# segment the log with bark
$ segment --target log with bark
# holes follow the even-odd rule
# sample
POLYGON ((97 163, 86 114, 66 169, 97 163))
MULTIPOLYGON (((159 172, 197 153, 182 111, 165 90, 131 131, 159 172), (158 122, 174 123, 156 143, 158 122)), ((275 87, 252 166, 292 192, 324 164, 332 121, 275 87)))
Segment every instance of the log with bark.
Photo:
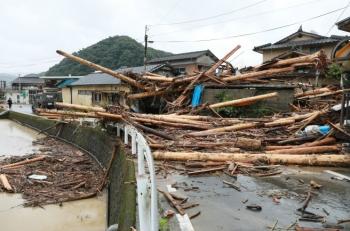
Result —
POLYGON ((217 162, 234 161, 252 163, 259 161, 260 162, 265 162, 270 164, 293 165, 325 166, 337 166, 350 167, 350 156, 348 155, 316 154, 318 155, 297 155, 299 156, 284 154, 258 154, 236 153, 212 153, 190 152, 161 152, 157 151, 153 153, 154 159, 159 160, 187 161, 189 160, 204 161, 219 161, 217 162))
POLYGON ((10 184, 8 180, 6 175, 4 174, 0 174, 0 180, 4 188, 8 191, 12 192, 13 190, 13 189, 10 184))
POLYGON ((54 104, 59 107, 65 108, 69 108, 71 109, 87 111, 96 112, 105 112, 106 110, 100 107, 93 106, 95 107, 90 106, 86 106, 78 104, 73 104, 57 102, 54 104))
POLYGON ((339 152, 339 149, 337 145, 330 145, 326 146, 322 146, 304 147, 295 147, 284 149, 268 151, 265 153, 272 154, 307 154, 326 153, 335 153, 339 152))
POLYGON ((272 145, 268 146, 265 147, 265 150, 270 151, 275 150, 286 149, 302 147, 308 147, 319 146, 333 144, 336 142, 336 139, 332 137, 326 137, 326 138, 312 142, 306 143, 299 145, 284 145, 276 146, 272 145))
POLYGON ((237 124, 230 126, 216 128, 203 131, 196 132, 192 132, 185 135, 192 136, 197 136, 195 137, 204 136, 220 134, 225 132, 229 132, 242 130, 246 129, 255 128, 257 125, 257 123, 240 123, 242 124, 237 124))
POLYGON ((258 101, 270 98, 277 97, 278 95, 278 93, 276 92, 272 92, 274 93, 271 93, 255 96, 238 99, 234 100, 217 103, 209 105, 209 107, 213 109, 222 107, 233 106, 244 106, 252 104, 257 102, 258 101))

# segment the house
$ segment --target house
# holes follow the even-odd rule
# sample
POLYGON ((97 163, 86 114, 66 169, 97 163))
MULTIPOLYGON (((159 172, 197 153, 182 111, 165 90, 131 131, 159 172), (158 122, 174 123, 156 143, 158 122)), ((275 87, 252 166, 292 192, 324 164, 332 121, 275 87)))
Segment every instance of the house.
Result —
POLYGON ((68 75, 66 76, 40 76, 40 79, 43 79, 45 83, 45 89, 49 91, 56 90, 56 91, 61 89, 62 88, 66 85, 72 83, 77 80, 84 76, 74 76, 68 75))
POLYGON ((277 58, 282 58, 296 57, 299 55, 310 54, 318 51, 322 49, 324 50, 328 58, 330 58, 334 47, 345 37, 333 35, 329 37, 320 35, 313 33, 303 31, 302 26, 301 26, 296 32, 289 35, 274 43, 269 43, 262 45, 254 47, 253 50, 263 55, 263 62, 277 58))
MULTIPOLYGON (((116 104, 126 105, 126 99, 124 96, 125 94, 130 92, 131 88, 129 84, 124 83, 119 79, 107 74, 99 72, 95 72, 85 76, 74 82, 63 86, 62 90, 62 94, 63 102, 67 103, 80 104, 89 106, 98 105, 102 106, 109 105, 118 105, 116 104)), ((160 65, 150 65, 146 66, 146 72, 150 72, 163 75, 168 76, 172 75, 172 68, 167 65, 164 64, 160 65)), ((144 72, 144 66, 137 66, 139 67, 123 68, 116 70, 117 72, 124 73, 129 73, 140 74, 144 72)))
POLYGON ((176 74, 192 74, 199 71, 204 71, 208 69, 215 63, 219 60, 210 50, 204 50, 200 51, 182 53, 173 55, 160 58, 156 58, 151 60, 146 63, 151 64, 168 64, 174 67, 176 74))
POLYGON ((336 23, 337 26, 339 30, 344 30, 342 31, 350 32, 350 17, 348 17, 336 23))
POLYGON ((42 91, 44 84, 44 80, 40 79, 38 75, 32 74, 16 78, 13 82, 12 80, 11 88, 6 89, 5 94, 6 99, 11 98, 13 102, 13 103, 24 104, 31 104, 33 101, 34 97, 37 93, 42 92, 42 91))

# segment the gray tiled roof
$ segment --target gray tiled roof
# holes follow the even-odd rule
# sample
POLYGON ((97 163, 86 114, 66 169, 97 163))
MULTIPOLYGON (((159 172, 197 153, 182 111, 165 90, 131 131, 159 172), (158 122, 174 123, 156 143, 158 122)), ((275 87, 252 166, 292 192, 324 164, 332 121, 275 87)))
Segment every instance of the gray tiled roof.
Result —
POLYGON ((218 60, 218 58, 209 50, 203 50, 201 51, 189 52, 185 53, 175 54, 173 55, 160 58, 156 58, 149 61, 148 63, 155 63, 171 61, 178 60, 188 59, 197 58, 203 55, 207 55, 213 57, 214 60, 218 60))
POLYGON ((336 43, 340 41, 340 39, 334 38, 323 38, 321 39, 304 40, 298 41, 294 41, 278 44, 270 44, 272 43, 262 45, 254 48, 255 51, 260 50, 278 49, 283 48, 287 48, 297 46, 308 46, 325 44, 336 43))
MULTIPOLYGON (((92 73, 82 77, 78 80, 70 84, 70 86, 92 85, 110 85, 119 84, 121 83, 120 79, 118 79, 108 74, 103 73, 99 72, 95 72, 93 73, 92 73)), ((144 66, 137 66, 139 67, 121 68, 114 71, 116 71, 122 73, 133 72, 131 73, 139 74, 143 73, 144 69, 144 66)), ((151 72, 165 65, 147 65, 146 68, 146 72, 151 72)))
POLYGON ((12 81, 13 84, 44 84, 44 80, 39 78, 40 77, 19 77, 12 81))

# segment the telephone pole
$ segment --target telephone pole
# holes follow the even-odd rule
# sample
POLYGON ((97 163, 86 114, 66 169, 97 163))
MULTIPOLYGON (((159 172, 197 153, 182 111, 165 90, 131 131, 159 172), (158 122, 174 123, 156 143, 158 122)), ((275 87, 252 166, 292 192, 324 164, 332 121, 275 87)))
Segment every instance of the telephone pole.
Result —
POLYGON ((145 26, 145 31, 144 40, 145 44, 144 47, 144 72, 146 72, 147 58, 147 54, 148 38, 148 34, 147 36, 148 28, 146 24, 145 26))

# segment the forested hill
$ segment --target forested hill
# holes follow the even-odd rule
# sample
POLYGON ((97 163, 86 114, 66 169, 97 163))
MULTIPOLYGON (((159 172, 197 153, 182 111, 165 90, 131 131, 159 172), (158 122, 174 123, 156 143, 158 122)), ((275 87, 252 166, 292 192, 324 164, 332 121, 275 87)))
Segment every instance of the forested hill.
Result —
MULTIPOLYGON (((74 53, 73 54, 90 61, 112 69, 116 69, 125 66, 131 67, 143 65, 144 46, 128 36, 113 36, 105 39, 95 44, 74 53)), ((73 61, 71 61, 65 58, 59 63, 51 67, 46 73, 47 76, 62 75, 85 75, 95 71, 92 69, 73 61)), ((147 51, 149 59, 171 55, 171 53, 151 48, 147 51)))

